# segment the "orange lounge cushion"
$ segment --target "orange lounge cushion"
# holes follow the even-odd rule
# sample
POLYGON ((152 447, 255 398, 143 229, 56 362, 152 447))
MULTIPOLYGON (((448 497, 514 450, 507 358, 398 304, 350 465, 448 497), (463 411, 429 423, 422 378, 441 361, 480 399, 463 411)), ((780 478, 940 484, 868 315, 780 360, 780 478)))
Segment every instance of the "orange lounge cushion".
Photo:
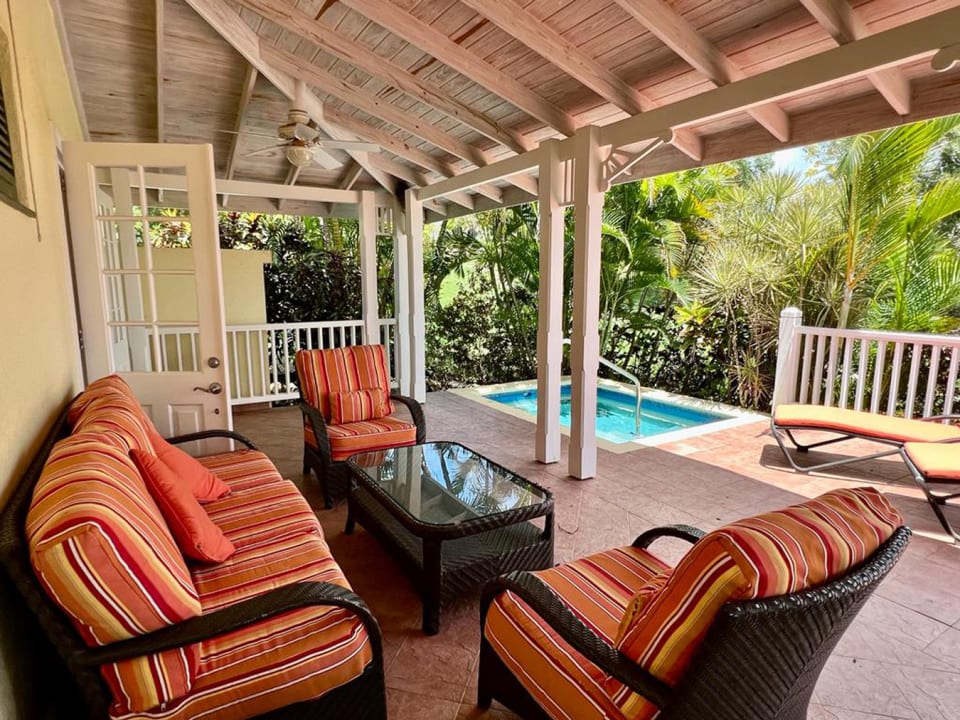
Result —
MULTIPOLYGON (((650 717, 623 706, 622 699, 631 695, 622 684, 612 679, 570 646, 524 602, 509 592, 499 595, 489 607, 483 634, 499 657, 551 717, 591 720, 650 717)), ((602 552, 553 568, 534 573, 554 591, 564 604, 594 632, 611 644, 615 641, 622 616, 635 593, 657 575, 668 571, 668 566, 651 554, 639 548, 626 547, 602 552)))
POLYGON ((101 434, 119 448, 128 452, 134 449, 154 453, 154 447, 151 438, 152 426, 136 400, 113 390, 107 389, 103 394, 88 401, 73 427, 73 433, 94 432, 101 434))
POLYGON ((394 417, 383 417, 378 419, 332 426, 327 427, 333 462, 342 461, 359 452, 370 451, 415 444, 416 440, 416 426, 412 424, 394 417))
POLYGON ((773 418, 774 423, 779 426, 817 430, 823 430, 900 443, 911 441, 934 442, 960 437, 960 426, 900 417, 893 417, 860 411, 824 406, 797 404, 777 405, 773 418))
MULTIPOLYGON (((25 527, 33 568, 52 600, 65 611, 87 645, 103 645, 141 635, 199 615, 202 608, 188 569, 160 511, 127 452, 116 445, 115 437, 83 432, 60 441, 52 451, 36 485, 25 527)), ((199 658, 194 645, 101 667, 101 674, 123 704, 131 709, 144 709, 187 693, 199 658)))
MULTIPOLYGON (((331 422, 330 394, 353 391, 370 388, 380 388, 389 395, 389 377, 387 370, 385 346, 381 345, 358 345, 322 350, 299 350, 294 357, 302 397, 310 405, 319 409, 326 422, 331 422)), ((384 415, 391 415, 395 409, 388 396, 384 415)))
POLYGON ((376 419, 387 415, 387 394, 384 390, 377 388, 368 388, 354 391, 331 393, 329 398, 331 411, 330 424, 337 425, 376 419))
MULTIPOLYGON (((732 523, 711 533, 696 543, 675 568, 661 591, 649 602, 617 644, 621 652, 667 683, 675 685, 681 678, 722 605, 726 602, 779 596, 810 589, 842 575, 868 558, 902 523, 902 517, 875 488, 857 488, 832 491, 807 502, 732 523)), ((635 695, 636 703, 648 703, 635 695)))
POLYGON ((114 374, 102 377, 88 384, 84 390, 70 405, 67 418, 69 424, 73 427, 85 413, 90 403, 98 399, 115 395, 123 396, 135 400, 135 396, 127 383, 118 375, 114 374))
POLYGON ((157 503, 180 549, 186 557, 203 562, 220 563, 234 553, 235 548, 204 510, 188 485, 182 482, 180 476, 161 459, 133 449, 131 456, 139 469, 149 491, 157 503))
POLYGON ((179 448, 157 436, 153 441, 156 456, 177 475, 180 481, 188 486, 196 499, 202 503, 210 502, 224 496, 230 492, 229 486, 203 464, 179 448))
POLYGON ((960 444, 956 443, 905 443, 904 452, 927 481, 953 482, 960 483, 960 444))

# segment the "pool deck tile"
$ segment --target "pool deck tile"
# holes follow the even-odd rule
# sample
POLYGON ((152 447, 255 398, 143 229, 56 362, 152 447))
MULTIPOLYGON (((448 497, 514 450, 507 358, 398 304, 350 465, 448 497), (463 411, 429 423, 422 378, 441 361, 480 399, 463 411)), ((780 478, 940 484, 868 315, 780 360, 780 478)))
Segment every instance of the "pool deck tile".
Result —
MULTIPOLYGON (((654 525, 681 522, 711 529, 731 520, 801 501, 836 487, 872 484, 891 498, 917 533, 903 558, 865 606, 833 653, 820 679, 808 717, 812 720, 875 720, 881 718, 960 720, 960 548, 948 543, 930 509, 898 460, 887 458, 851 465, 838 474, 805 476, 788 468, 764 421, 624 454, 598 451, 598 477, 581 482, 567 476, 567 437, 563 437, 561 462, 545 466, 533 460, 535 425, 452 393, 431 393, 425 406, 429 439, 455 439, 554 492, 556 504, 556 559, 561 562, 594 551, 629 543, 637 533, 654 525)), ((517 720, 501 705, 482 712, 475 705, 479 626, 476 595, 460 599, 444 610, 440 635, 426 638, 419 630, 420 604, 416 593, 378 543, 361 530, 349 537, 343 534, 345 508, 342 504, 332 511, 317 511, 331 548, 357 592, 368 602, 384 631, 389 714, 390 720, 517 720)), ((316 480, 301 475, 302 439, 299 411, 294 408, 235 412, 235 429, 253 439, 275 461, 283 475, 297 481, 315 508, 323 507, 316 480)), ((685 552, 681 542, 664 541, 657 551, 673 563, 685 552)), ((870 444, 858 442, 830 449, 832 453, 864 454, 870 444)), ((960 526, 960 506, 947 511, 960 526)))

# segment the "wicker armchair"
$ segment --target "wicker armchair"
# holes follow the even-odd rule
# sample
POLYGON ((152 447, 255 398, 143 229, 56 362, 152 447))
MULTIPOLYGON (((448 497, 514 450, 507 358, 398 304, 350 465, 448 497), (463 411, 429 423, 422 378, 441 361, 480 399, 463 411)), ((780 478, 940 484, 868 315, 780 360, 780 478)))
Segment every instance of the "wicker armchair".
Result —
POLYGON ((303 415, 304 431, 303 473, 314 472, 321 484, 326 509, 332 508, 335 501, 345 497, 349 482, 349 471, 345 461, 352 454, 426 442, 426 423, 421 406, 415 399, 391 392, 387 373, 385 348, 381 345, 359 345, 325 350, 302 350, 297 352, 295 360, 301 397, 300 406, 303 415), (345 422, 336 416, 337 400, 370 391, 381 391, 385 400, 384 414, 363 412, 355 422, 345 422), (392 415, 394 402, 407 406, 413 420, 412 424, 392 415))
MULTIPOLYGON (((891 523, 872 553, 845 573, 798 592, 719 603, 678 674, 656 664, 657 654, 665 649, 663 632, 689 622, 690 616, 667 610, 670 622, 654 629, 656 639, 637 660, 628 657, 620 635, 614 641, 583 599, 592 596, 601 606, 612 607, 602 588, 622 583, 623 577, 611 579, 631 556, 652 570, 667 567, 645 551, 653 540, 666 536, 682 538, 696 546, 711 536, 685 525, 659 528, 643 533, 631 547, 599 554, 548 571, 511 573, 490 583, 484 590, 481 606, 482 635, 477 703, 487 708, 494 698, 529 720, 545 720, 561 716, 583 718, 626 718, 675 720, 805 720, 813 688, 828 656, 865 601, 901 556, 911 530, 891 523), (524 620, 511 626, 530 637, 536 651, 531 654, 504 629, 502 605, 507 596, 522 611, 524 620), (576 586, 590 586, 591 572, 602 581, 579 596, 576 586), (571 567, 573 581, 564 585, 564 567, 571 567), (580 670, 584 687, 572 692, 580 670), (490 618, 502 620, 491 633, 490 618)), ((657 625, 656 593, 668 593, 664 582, 677 583, 692 550, 674 570, 666 569, 665 580, 648 586, 653 590, 634 616, 634 623, 657 625)), ((678 645, 670 643, 668 654, 675 663, 678 645)))

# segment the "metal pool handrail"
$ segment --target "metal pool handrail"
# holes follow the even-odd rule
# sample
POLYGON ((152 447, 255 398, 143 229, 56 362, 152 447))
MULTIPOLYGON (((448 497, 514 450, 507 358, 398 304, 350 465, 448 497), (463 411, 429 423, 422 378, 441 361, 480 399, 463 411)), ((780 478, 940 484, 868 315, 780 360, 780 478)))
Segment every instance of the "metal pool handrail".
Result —
MULTIPOLYGON (((636 397, 635 414, 635 431, 639 435, 641 424, 641 385, 639 379, 631 373, 601 356, 599 359, 599 363, 628 379, 634 384, 636 397)), ((565 338, 562 341, 563 346, 572 344, 569 338, 565 338)))

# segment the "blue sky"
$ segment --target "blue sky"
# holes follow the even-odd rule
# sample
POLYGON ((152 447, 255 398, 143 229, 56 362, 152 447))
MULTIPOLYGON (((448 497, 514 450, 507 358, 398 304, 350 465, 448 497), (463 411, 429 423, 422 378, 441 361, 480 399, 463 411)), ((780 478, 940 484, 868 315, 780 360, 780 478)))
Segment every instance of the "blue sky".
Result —
POLYGON ((803 147, 798 147, 779 151, 773 153, 774 165, 774 170, 790 170, 802 172, 807 168, 807 164, 803 147))

